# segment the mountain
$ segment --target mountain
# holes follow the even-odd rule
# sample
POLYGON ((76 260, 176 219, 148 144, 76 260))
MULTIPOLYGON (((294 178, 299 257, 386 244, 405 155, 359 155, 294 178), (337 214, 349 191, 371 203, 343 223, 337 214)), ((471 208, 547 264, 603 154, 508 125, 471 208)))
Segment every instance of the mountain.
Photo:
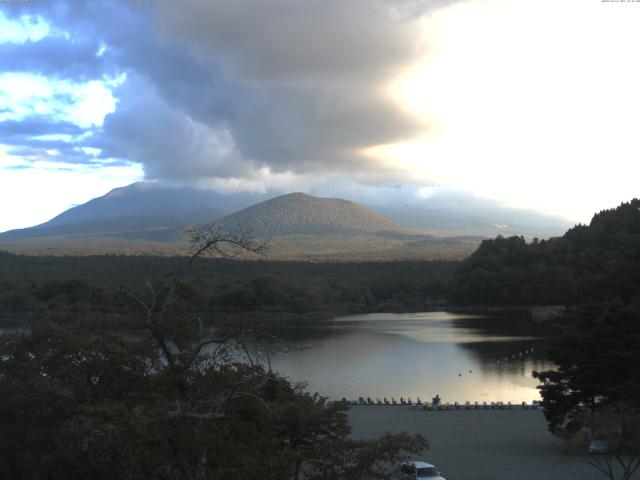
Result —
POLYGON ((268 200, 217 220, 214 224, 220 226, 224 231, 237 232, 249 232, 256 237, 269 237, 287 235, 323 235, 351 233, 372 233, 388 231, 400 231, 404 229, 381 215, 351 201, 331 198, 320 198, 301 193, 292 193, 268 200))
POLYGON ((449 192, 445 190, 418 202, 406 205, 400 201, 372 207, 377 211, 401 225, 420 230, 425 233, 438 236, 453 236, 470 235, 492 237, 499 235, 508 236, 515 235, 529 237, 547 238, 560 235, 574 224, 565 219, 522 208, 508 208, 488 199, 479 198, 465 192, 449 192))
POLYGON ((470 235, 486 237, 520 235, 527 237, 535 237, 546 238, 560 235, 572 226, 571 222, 525 210, 517 210, 513 211, 503 208, 497 208, 493 211, 481 211, 473 209, 465 210, 430 208, 423 208, 408 206, 382 206, 373 208, 377 211, 401 225, 422 231, 424 233, 437 236, 461 236, 470 235))
POLYGON ((170 188, 149 184, 139 183, 118 189, 65 212, 42 225, 0 234, 0 248, 20 253, 35 254, 49 253, 95 254, 114 253, 176 255, 187 251, 185 228, 193 223, 212 224, 230 232, 248 233, 252 236, 267 241, 266 259, 326 261, 420 259, 424 260, 461 259, 470 254, 480 242, 480 238, 437 238, 407 229, 371 210, 354 202, 333 198, 320 198, 300 193, 287 194, 248 206, 243 204, 267 194, 222 194, 185 188, 170 188), (211 205, 227 208, 247 207, 224 217, 221 209, 211 205))
MULTIPOLYGON (((233 213, 273 197, 273 192, 256 193, 246 192, 224 193, 185 187, 171 187, 151 182, 139 182, 110 191, 105 195, 69 209, 47 222, 33 227, 0 234, 0 241, 56 236, 107 233, 111 235, 122 232, 143 232, 153 230, 155 237, 158 230, 175 228, 195 223, 208 223, 226 214, 233 213)), ((527 210, 506 208, 487 200, 458 192, 449 192, 445 190, 418 202, 404 203, 403 198, 392 197, 373 203, 352 199, 394 223, 392 230, 397 230, 398 226, 419 230, 424 234, 443 237, 470 236, 520 235, 545 238, 559 235, 573 225, 565 220, 527 210)), ((335 231, 345 230, 345 225, 336 225, 335 231)), ((346 230, 351 229, 352 225, 348 223, 346 230)))
POLYGON ((150 182, 138 182, 112 191, 66 211, 47 222, 33 227, 0 233, 0 248, 22 253, 78 253, 182 254, 186 250, 184 230, 190 225, 215 223, 227 230, 246 232, 270 241, 270 258, 315 260, 372 259, 439 259, 464 258, 472 252, 484 237, 501 234, 546 237, 557 235, 568 228, 567 222, 523 210, 508 209, 471 196, 437 194, 408 205, 403 203, 404 196, 380 198, 375 206, 334 198, 321 198, 301 193, 289 194, 273 198, 273 192, 254 193, 248 192, 222 193, 185 187, 172 187, 150 182))
POLYGON ((181 217, 185 219, 184 223, 191 223, 205 221, 211 221, 215 218, 207 219, 206 215, 211 214, 206 209, 216 209, 216 215, 232 212, 266 199, 268 195, 238 193, 222 194, 214 191, 183 187, 168 187, 149 182, 138 182, 128 186, 117 188, 102 196, 70 209, 62 213, 51 220, 34 228, 43 228, 94 221, 107 218, 136 217, 181 217))
POLYGON ((182 187, 178 188, 167 187, 148 182, 138 182, 128 186, 114 189, 107 194, 65 211, 47 222, 33 227, 14 230, 0 234, 0 241, 7 242, 22 241, 28 239, 44 239, 86 236, 157 241, 173 241, 179 239, 181 227, 197 223, 209 223, 229 213, 264 199, 265 195, 251 194, 222 194, 215 192, 182 187))
POLYGON ((50 226, 45 224, 36 227, 13 230, 0 234, 0 241, 17 241, 29 239, 45 239, 53 237, 89 237, 96 236, 126 239, 134 239, 156 241, 170 241, 179 240, 180 236, 176 233, 181 227, 197 223, 208 223, 225 215, 223 211, 212 208, 204 208, 187 212, 177 216, 127 216, 98 218, 94 220, 50 226))

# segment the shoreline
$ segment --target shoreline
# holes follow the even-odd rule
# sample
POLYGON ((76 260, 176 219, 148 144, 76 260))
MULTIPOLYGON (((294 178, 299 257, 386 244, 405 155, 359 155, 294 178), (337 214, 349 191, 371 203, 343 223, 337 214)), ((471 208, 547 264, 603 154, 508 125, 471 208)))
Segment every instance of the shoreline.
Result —
MULTIPOLYGON (((284 311, 246 310, 202 312, 192 312, 201 315, 205 325, 211 325, 217 321, 224 321, 236 318, 251 319, 262 322, 280 323, 285 326, 299 326, 317 322, 329 322, 338 317, 365 314, 441 312, 456 314, 501 315, 518 315, 513 321, 528 320, 543 323, 562 317, 565 307, 553 305, 545 306, 471 306, 449 305, 445 303, 418 306, 381 304, 371 308, 365 308, 361 306, 345 305, 332 309, 323 309, 301 312, 284 311)), ((64 312, 80 326, 89 328, 123 330, 140 327, 140 314, 128 312, 104 312, 88 310, 84 312, 64 312)), ((52 312, 44 311, 25 314, 14 312, 3 312, 0 316, 0 327, 28 327, 32 322, 48 317, 52 312)))

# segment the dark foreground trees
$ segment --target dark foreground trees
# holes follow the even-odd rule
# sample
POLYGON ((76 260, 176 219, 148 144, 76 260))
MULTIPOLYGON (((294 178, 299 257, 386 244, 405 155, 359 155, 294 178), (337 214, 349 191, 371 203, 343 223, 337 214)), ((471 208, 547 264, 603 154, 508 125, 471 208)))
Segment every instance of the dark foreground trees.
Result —
POLYGON ((589 414, 583 420, 586 430, 591 438, 597 439, 597 446, 602 448, 600 452, 590 454, 588 463, 610 480, 631 480, 640 468, 640 410, 617 407, 605 407, 589 414))
POLYGON ((542 383, 540 387, 544 412, 551 431, 575 445, 585 454, 591 441, 597 441, 598 452, 589 455, 589 463, 610 480, 630 480, 640 467, 640 307, 635 303, 625 305, 615 302, 611 304, 593 304, 574 309, 567 319, 561 333, 548 351, 550 359, 557 364, 557 369, 533 373, 542 383))
POLYGON ((619 406, 629 408, 640 408, 640 305, 633 303, 628 305, 610 304, 598 304, 586 305, 576 309, 570 314, 561 332, 548 350, 549 359, 557 365, 557 369, 533 373, 542 383, 540 387, 545 414, 551 430, 558 433, 563 430, 570 433, 580 428, 580 420, 584 414, 606 406, 619 406))
POLYGON ((640 199, 634 199, 615 208, 596 213, 588 226, 578 225, 570 229, 561 237, 527 243, 523 237, 498 238, 484 241, 474 253, 462 263, 448 287, 448 299, 455 304, 488 305, 576 305, 594 301, 607 301, 614 299, 627 303, 637 297, 640 287, 640 199))
POLYGON ((420 451, 426 447, 424 439, 401 435, 370 442, 349 440, 345 404, 326 405, 324 398, 310 394, 258 366, 232 361, 221 353, 190 358, 178 368, 169 368, 150 340, 132 341, 113 334, 80 332, 56 323, 35 324, 29 335, 2 335, 0 342, 0 479, 210 479, 279 479, 294 478, 297 469, 306 472, 305 478, 379 478, 406 451, 420 451))
POLYGON ((0 479, 173 479, 309 479, 313 480, 387 478, 404 453, 421 451, 427 446, 424 438, 398 434, 373 441, 350 440, 345 403, 328 404, 323 397, 309 393, 285 380, 257 361, 244 341, 247 333, 241 325, 220 326, 207 338, 198 319, 180 314, 180 284, 193 262, 206 251, 219 252, 225 242, 246 250, 254 247, 243 238, 223 238, 215 232, 202 230, 194 234, 194 253, 186 267, 164 284, 149 283, 138 290, 122 289, 122 293, 141 308, 145 334, 137 339, 106 332, 79 331, 61 322, 35 323, 28 334, 0 335, 0 479))

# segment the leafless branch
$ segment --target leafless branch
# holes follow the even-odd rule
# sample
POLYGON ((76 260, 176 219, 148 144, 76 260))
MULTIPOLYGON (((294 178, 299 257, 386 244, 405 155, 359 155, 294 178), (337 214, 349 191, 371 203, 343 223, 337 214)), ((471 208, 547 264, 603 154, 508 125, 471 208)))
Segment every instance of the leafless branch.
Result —
MULTIPOLYGON (((192 268, 196 259, 205 255, 209 255, 228 258, 234 256, 227 251, 226 246, 257 254, 261 254, 265 248, 265 244, 254 240, 248 232, 240 233, 229 233, 222 230, 219 226, 213 225, 204 226, 197 225, 188 230, 191 246, 191 252, 186 263, 173 277, 167 293, 163 296, 158 293, 151 282, 144 283, 149 295, 148 300, 128 289, 120 288, 122 293, 136 302, 145 311, 145 326, 157 342, 169 365, 174 366, 175 358, 170 348, 165 334, 162 330, 162 322, 176 300, 176 292, 179 285, 192 268)), ((192 353, 197 356, 206 345, 214 343, 223 343, 229 340, 232 336, 226 336, 220 339, 212 339, 204 341, 197 345, 192 353)))
POLYGON ((240 329, 235 329, 220 338, 211 338, 203 341, 196 346, 193 351, 193 355, 199 355, 204 347, 211 344, 223 344, 227 343, 231 340, 238 337, 240 334, 240 329))
POLYGON ((227 258, 235 256, 223 247, 228 246, 239 248, 242 251, 258 254, 263 254, 266 248, 266 243, 258 241, 252 236, 252 232, 248 231, 236 232, 227 232, 217 225, 195 225, 187 232, 190 238, 191 248, 191 254, 187 266, 187 270, 190 269, 195 259, 203 255, 212 255, 227 258))

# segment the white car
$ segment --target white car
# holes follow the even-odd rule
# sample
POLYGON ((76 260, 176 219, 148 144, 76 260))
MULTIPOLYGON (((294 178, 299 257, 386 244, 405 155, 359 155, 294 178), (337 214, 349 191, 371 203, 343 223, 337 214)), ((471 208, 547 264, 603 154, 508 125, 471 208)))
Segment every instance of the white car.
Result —
POLYGON ((405 479, 420 480, 424 479, 435 480, 447 480, 441 476, 441 473, 434 465, 420 461, 411 461, 402 463, 400 469, 400 478, 405 479))
POLYGON ((608 452, 608 448, 605 442, 601 440, 596 439, 591 442, 589 446, 588 451, 590 454, 607 454, 608 452))

